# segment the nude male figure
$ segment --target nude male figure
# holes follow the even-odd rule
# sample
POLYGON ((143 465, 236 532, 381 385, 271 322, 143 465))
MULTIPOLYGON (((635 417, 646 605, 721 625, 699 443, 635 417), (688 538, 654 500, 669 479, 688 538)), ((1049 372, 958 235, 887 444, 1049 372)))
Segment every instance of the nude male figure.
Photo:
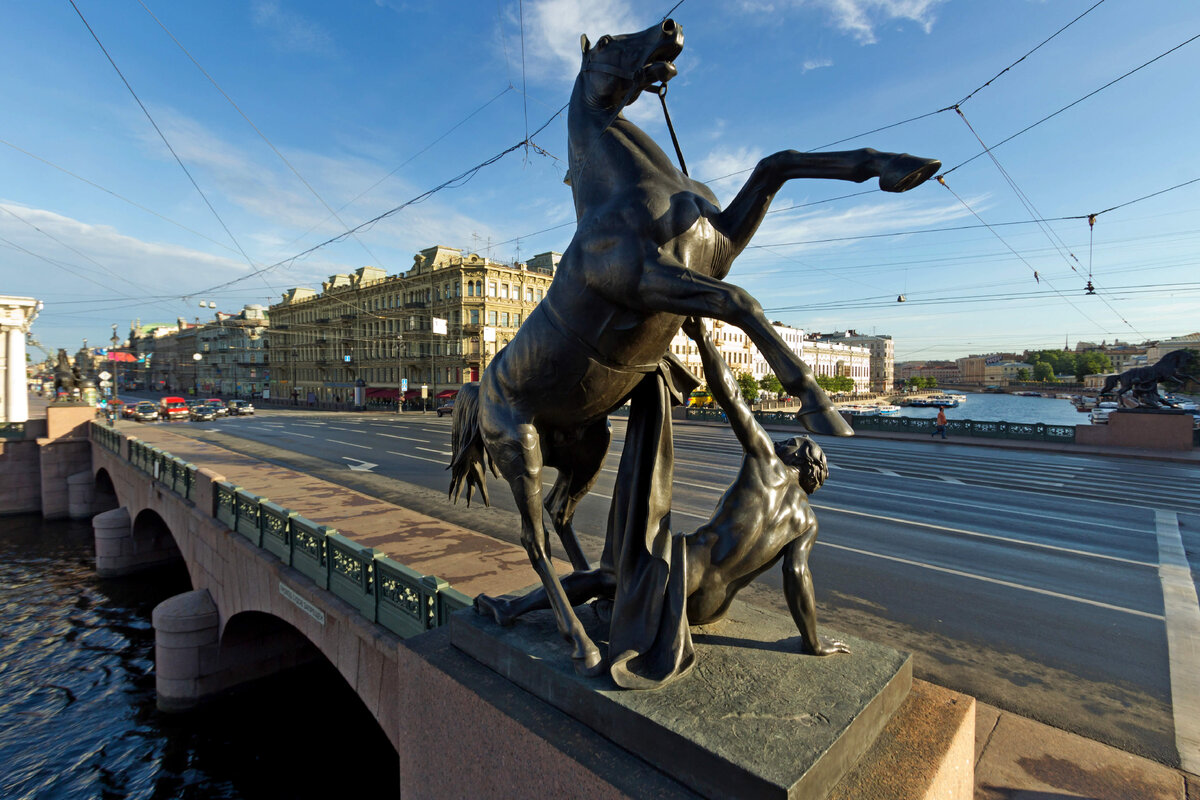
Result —
MULTIPOLYGON (((721 498, 710 521, 684 537, 687 566, 687 622, 692 625, 707 624, 722 617, 738 591, 782 559, 785 597, 801 636, 801 652, 816 656, 850 651, 844 643, 820 637, 817 632, 815 595, 808 561, 819 530, 807 497, 821 486, 828 475, 827 461, 819 446, 807 437, 795 437, 778 443, 772 440, 754 418, 751 409, 741 396, 736 379, 705 332, 698 318, 690 317, 682 328, 697 344, 710 390, 725 414, 745 453, 738 475, 721 498)), ((476 598, 477 611, 492 614, 500 625, 509 625, 525 612, 548 607, 544 591, 540 589, 513 600, 483 596, 476 598)), ((573 606, 596 597, 612 597, 614 578, 600 569, 575 572, 563 578, 562 584, 573 606)))

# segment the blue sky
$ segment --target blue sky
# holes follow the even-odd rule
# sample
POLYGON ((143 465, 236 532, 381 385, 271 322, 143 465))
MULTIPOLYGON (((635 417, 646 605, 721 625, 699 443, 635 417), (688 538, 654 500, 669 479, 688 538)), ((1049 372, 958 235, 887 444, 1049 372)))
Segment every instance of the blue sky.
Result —
MULTIPOLYGON (((75 0, 76 5, 185 167, 184 173, 69 1, 6 4, 0 29, 0 293, 39 297, 47 304, 33 332, 50 349, 107 341, 112 325, 211 316, 199 300, 233 312, 248 302, 273 303, 285 289, 372 264, 394 273, 410 268, 415 251, 441 243, 506 261, 568 246, 574 212, 565 174, 566 117, 558 116, 525 148, 335 244, 256 275, 252 274, 389 211, 519 143, 566 104, 579 62, 579 35, 630 32, 657 22, 674 4, 581 0, 418 2, 75 0)), ((1086 219, 1032 222, 1099 212, 1200 177, 1199 38, 1013 139, 969 163, 905 195, 883 194, 872 183, 792 182, 779 193, 772 212, 728 277, 758 297, 771 319, 807 329, 890 333, 899 359, 944 357, 1089 340, 1164 338, 1199 329, 1200 181, 1100 215, 1090 238, 1086 219), (1083 294, 1089 274, 1099 294, 1083 294)), ((1147 62, 1200 34, 1200 4, 1175 0, 999 0, 685 0, 672 14, 687 38, 667 100, 691 173, 729 200, 758 159, 778 150, 874 148, 940 158, 949 169, 1147 62), (953 110, 864 136, 858 134, 952 106, 1083 13, 1082 18, 953 110)), ((645 96, 626 112, 671 151, 657 99, 645 96)))

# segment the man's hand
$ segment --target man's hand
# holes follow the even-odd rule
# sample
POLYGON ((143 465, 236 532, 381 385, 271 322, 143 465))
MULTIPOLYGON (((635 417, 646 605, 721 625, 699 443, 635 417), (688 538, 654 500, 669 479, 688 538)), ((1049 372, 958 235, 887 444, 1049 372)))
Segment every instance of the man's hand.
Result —
POLYGON ((683 332, 692 339, 697 342, 701 341, 705 333, 701 319, 695 316, 689 316, 684 321, 682 325, 683 332))

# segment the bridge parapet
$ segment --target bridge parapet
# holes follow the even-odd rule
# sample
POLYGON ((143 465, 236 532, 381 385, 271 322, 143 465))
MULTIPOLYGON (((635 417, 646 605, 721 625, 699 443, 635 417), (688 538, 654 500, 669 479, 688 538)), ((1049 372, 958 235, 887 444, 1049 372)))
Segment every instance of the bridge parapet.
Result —
POLYGON ((426 575, 305 516, 250 491, 162 449, 99 423, 92 423, 92 442, 148 476, 159 486, 194 506, 246 541, 345 601, 367 620, 405 639, 445 623, 452 611, 470 606, 473 600, 437 576, 426 575))

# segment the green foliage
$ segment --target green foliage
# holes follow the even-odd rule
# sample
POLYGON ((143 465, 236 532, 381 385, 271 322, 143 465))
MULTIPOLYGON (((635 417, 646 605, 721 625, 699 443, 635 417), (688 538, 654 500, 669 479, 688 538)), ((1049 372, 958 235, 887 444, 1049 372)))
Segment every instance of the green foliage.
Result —
POLYGON ((1055 382, 1055 374, 1052 366, 1048 362, 1039 361, 1034 363, 1033 374, 1033 380, 1044 382, 1055 382))
POLYGON ((759 384, 750 373, 740 373, 737 377, 737 381, 742 397, 749 403, 753 403, 757 401, 759 390, 759 384))
POLYGON ((853 379, 847 376, 817 376, 816 381, 821 388, 830 393, 846 393, 853 392, 855 387, 853 379))
POLYGON ((1076 380, 1081 382, 1086 374, 1100 374, 1111 372, 1113 368, 1111 360, 1106 354, 1098 351, 1091 351, 1079 354, 1074 371, 1076 380))
POLYGON ((1025 368, 1019 368, 1016 373, 1016 379, 1019 381, 1026 382, 1030 380, 1031 376, 1029 370, 1025 368))
POLYGON ((1035 380, 1050 380, 1051 378, 1037 378, 1039 374, 1046 374, 1044 367, 1039 373, 1039 364, 1049 365, 1049 375, 1072 374, 1078 382, 1082 382, 1084 376, 1090 374, 1100 374, 1112 371, 1112 363, 1107 355, 1099 351, 1090 351, 1079 353, 1063 350, 1043 350, 1034 352, 1028 355, 1028 360, 1033 364, 1035 380))
POLYGON ((772 373, 768 373, 759 381, 759 385, 762 390, 772 394, 778 395, 784 391, 784 387, 776 376, 772 373))
POLYGON ((935 389, 938 385, 937 379, 931 376, 916 376, 908 379, 904 384, 911 389, 935 389))

